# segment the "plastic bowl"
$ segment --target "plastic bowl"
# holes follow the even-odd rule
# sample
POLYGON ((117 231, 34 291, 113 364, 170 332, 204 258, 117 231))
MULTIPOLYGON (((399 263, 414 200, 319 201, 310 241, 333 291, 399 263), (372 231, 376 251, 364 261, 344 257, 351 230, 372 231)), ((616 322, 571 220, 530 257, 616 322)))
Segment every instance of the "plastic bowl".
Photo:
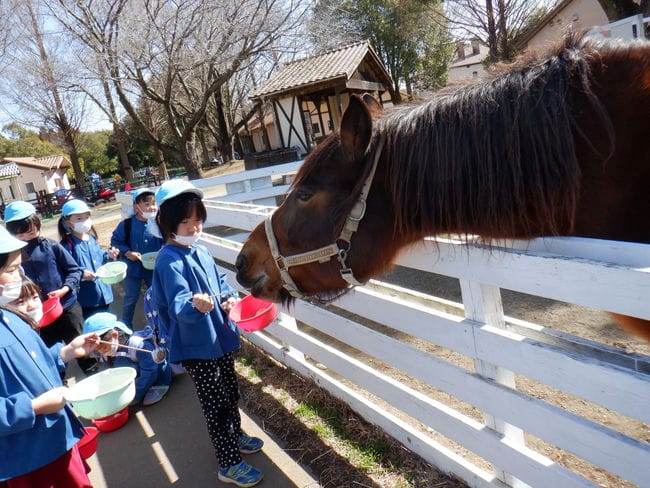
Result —
POLYGON ((59 297, 51 297, 42 303, 42 309, 43 315, 39 323, 39 327, 44 327, 48 326, 58 319, 62 315, 63 309, 59 297))
POLYGON ((230 318, 243 330, 247 332, 253 332, 264 328, 270 324, 277 316, 277 307, 275 303, 270 302, 248 295, 234 305, 229 314, 230 318))
POLYGON ((85 427, 86 432, 83 436, 78 443, 78 447, 81 455, 84 459, 87 459, 93 455, 96 451, 98 446, 97 437, 99 434, 98 428, 94 427, 85 427))
POLYGON ((119 411, 128 406, 135 396, 135 385, 136 369, 128 367, 118 367, 105 370, 88 377, 77 383, 66 392, 64 396, 71 403, 79 416, 89 419, 96 419, 106 417, 119 411))
POLYGON ((109 416, 92 420, 92 422, 100 431, 104 432, 108 432, 116 430, 120 428, 126 424, 128 420, 129 416, 128 406, 121 410, 109 416))
POLYGON ((103 282, 107 284, 115 284, 121 282, 126 277, 127 265, 125 262, 119 261, 114 261, 106 264, 97 269, 96 276, 103 282))
POLYGON ((155 261, 158 254, 158 252, 150 252, 141 255, 141 262, 144 268, 148 270, 153 270, 155 265, 155 261))

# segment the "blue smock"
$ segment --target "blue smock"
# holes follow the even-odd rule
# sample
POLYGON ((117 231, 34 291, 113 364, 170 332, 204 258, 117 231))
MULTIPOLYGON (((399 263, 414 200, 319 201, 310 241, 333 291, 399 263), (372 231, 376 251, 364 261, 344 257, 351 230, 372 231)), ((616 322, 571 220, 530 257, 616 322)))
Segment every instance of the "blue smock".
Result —
POLYGON ((143 331, 139 331, 130 336, 125 345, 142 349, 150 352, 130 350, 125 351, 121 349, 114 357, 113 367, 130 367, 136 370, 137 375, 135 382, 136 393, 134 400, 135 403, 142 401, 148 390, 155 385, 170 386, 172 378, 172 371, 168 364, 166 359, 160 363, 155 362, 151 353, 155 348, 155 344, 153 338, 153 331, 149 325, 143 331))
POLYGON ((70 450, 82 436, 82 425, 68 404, 56 413, 44 415, 35 415, 31 403, 32 399, 62 384, 59 372, 65 370, 65 363, 60 359, 61 342, 47 348, 38 335, 21 319, 13 313, 0 309, 0 454, 0 481, 13 478, 36 470, 52 462, 70 450))
POLYGON ((167 244, 161 250, 156 259, 152 288, 153 299, 159 315, 161 338, 168 338, 169 362, 176 363, 186 359, 216 359, 240 347, 238 329, 219 305, 221 299, 215 298, 215 308, 210 313, 201 313, 195 308, 191 299, 194 294, 205 293, 212 295, 234 290, 227 284, 225 274, 219 273, 212 257, 204 246, 194 245, 190 248, 167 244))
POLYGON ((47 294, 66 285, 71 289, 61 300, 62 307, 65 311, 76 303, 82 271, 68 251, 57 242, 43 237, 29 240, 27 245, 23 250, 22 267, 26 275, 41 288, 41 298, 44 302, 48 298, 47 294))
MULTIPOLYGON (((82 270, 88 270, 95 273, 99 267, 108 262, 108 251, 102 250, 94 237, 90 234, 88 240, 84 240, 74 235, 70 235, 71 245, 69 248, 67 243, 62 241, 63 247, 70 250, 72 256, 82 270)), ((109 305, 113 302, 113 295, 111 285, 105 283, 98 279, 88 281, 81 279, 78 296, 78 301, 81 306, 85 308, 91 308, 109 305)))
POLYGON ((125 225, 125 220, 121 221, 114 230, 111 239, 111 246, 120 250, 120 259, 127 263, 127 277, 140 278, 151 278, 153 271, 145 269, 140 261, 132 261, 124 256, 129 251, 138 252, 142 254, 159 251, 162 245, 162 239, 153 236, 146 228, 147 222, 139 220, 136 216, 130 217, 131 225, 128 242, 127 239, 125 225))

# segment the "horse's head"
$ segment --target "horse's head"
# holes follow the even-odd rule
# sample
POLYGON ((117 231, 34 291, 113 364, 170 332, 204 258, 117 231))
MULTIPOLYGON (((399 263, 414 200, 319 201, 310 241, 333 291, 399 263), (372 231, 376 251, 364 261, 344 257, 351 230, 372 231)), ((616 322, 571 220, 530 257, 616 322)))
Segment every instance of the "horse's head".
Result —
MULTIPOLYGON (((385 198, 368 198, 366 205, 357 202, 366 180, 368 188, 373 182, 371 178, 365 178, 378 158, 381 150, 376 148, 372 117, 382 109, 371 96, 360 97, 352 96, 349 105, 342 118, 340 133, 329 135, 306 159, 297 174, 292 188, 283 204, 276 210, 268 222, 260 224, 251 232, 236 261, 238 281, 256 296, 277 302, 290 300, 292 296, 316 296, 323 298, 338 294, 356 280, 364 281, 377 272, 376 263, 383 235, 386 241, 386 234, 377 234, 377 226, 390 222, 390 212, 385 198), (363 219, 357 230, 349 231, 354 225, 348 216, 353 220, 363 219), (299 292, 291 291, 294 283, 299 292)), ((381 184, 375 178, 374 189, 381 184)))

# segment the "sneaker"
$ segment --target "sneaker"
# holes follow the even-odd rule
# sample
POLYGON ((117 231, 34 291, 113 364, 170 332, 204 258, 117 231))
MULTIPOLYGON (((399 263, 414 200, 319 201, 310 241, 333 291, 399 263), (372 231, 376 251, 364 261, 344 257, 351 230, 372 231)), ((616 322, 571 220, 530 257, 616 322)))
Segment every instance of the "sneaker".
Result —
POLYGON ((147 392, 143 400, 143 406, 147 406, 152 405, 160 401, 165 395, 169 389, 169 386, 158 385, 160 386, 152 386, 147 392))
POLYGON ((218 473, 218 479, 223 482, 235 484, 236 486, 243 487, 251 487, 262 481, 263 475, 260 471, 241 460, 241 462, 228 468, 220 469, 218 473))
POLYGON ((250 454, 255 453, 261 450, 264 444, 264 443, 261 439, 254 437, 247 436, 246 434, 242 434, 238 441, 238 445, 240 453, 245 454, 250 454))

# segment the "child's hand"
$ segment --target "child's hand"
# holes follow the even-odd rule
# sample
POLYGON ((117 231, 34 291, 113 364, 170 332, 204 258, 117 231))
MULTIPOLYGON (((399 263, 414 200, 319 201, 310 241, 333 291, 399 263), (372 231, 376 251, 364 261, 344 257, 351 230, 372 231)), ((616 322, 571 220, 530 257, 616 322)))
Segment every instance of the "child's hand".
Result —
POLYGON ((84 357, 86 356, 96 349, 99 344, 100 338, 98 334, 93 332, 93 333, 79 335, 61 349, 60 355, 62 360, 65 362, 69 362, 73 359, 84 357))
POLYGON ((120 253, 119 249, 115 248, 116 247, 111 247, 108 252, 108 258, 111 259, 116 259, 118 258, 120 253))
POLYGON ((92 271, 88 270, 84 270, 83 273, 82 277, 82 281, 90 281, 94 280, 96 276, 95 275, 92 271))
POLYGON ((70 288, 66 285, 62 287, 62 288, 54 290, 53 290, 47 294, 49 298, 56 297, 61 298, 65 296, 70 290, 70 288))
POLYGON ((127 251, 124 255, 126 258, 132 261, 139 261, 141 258, 141 253, 133 251, 127 251))
POLYGON ((228 313, 230 312, 230 311, 234 306, 240 299, 234 297, 230 297, 227 301, 222 302, 221 305, 222 309, 228 313))
POLYGON ((32 407, 36 415, 43 414, 48 414, 55 413, 64 408, 66 401, 64 397, 64 393, 68 389, 65 387, 59 387, 50 390, 33 399, 32 400, 32 407))
POLYGON ((197 294, 193 295, 192 299, 194 308, 196 308, 199 312, 204 313, 212 311, 214 308, 214 302, 212 297, 205 293, 203 294, 197 294))

